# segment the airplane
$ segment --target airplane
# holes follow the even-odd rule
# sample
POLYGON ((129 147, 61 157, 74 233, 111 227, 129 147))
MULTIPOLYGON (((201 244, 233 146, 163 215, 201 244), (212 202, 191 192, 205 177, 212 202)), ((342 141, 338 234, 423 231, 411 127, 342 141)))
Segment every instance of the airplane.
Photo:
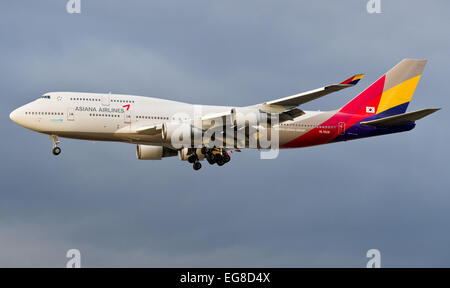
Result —
POLYGON ((57 92, 48 93, 10 113, 10 120, 28 129, 49 135, 53 143, 52 153, 58 156, 61 152, 59 137, 98 141, 113 141, 135 144, 137 158, 143 160, 155 160, 178 155, 181 160, 186 160, 193 165, 193 170, 199 170, 202 166, 200 161, 206 159, 209 164, 221 166, 230 161, 232 152, 247 148, 264 149, 273 148, 261 145, 262 134, 276 132, 277 149, 300 148, 413 130, 416 121, 440 109, 432 108, 410 112, 406 111, 426 64, 427 60, 404 59, 352 100, 340 108, 332 111, 305 111, 298 108, 303 104, 337 91, 354 86, 363 78, 364 74, 357 74, 338 84, 334 84, 291 96, 254 105, 241 107, 227 106, 196 105, 174 101, 148 97, 102 93, 57 92), (253 115, 252 122, 245 115, 253 115), (180 139, 183 143, 174 145, 180 139), (210 137, 205 136, 210 130, 210 137))

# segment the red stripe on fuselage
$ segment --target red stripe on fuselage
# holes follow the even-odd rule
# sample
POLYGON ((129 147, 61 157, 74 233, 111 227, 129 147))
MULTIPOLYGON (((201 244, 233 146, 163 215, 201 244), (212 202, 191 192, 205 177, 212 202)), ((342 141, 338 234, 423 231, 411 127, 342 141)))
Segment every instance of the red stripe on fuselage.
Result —
MULTIPOLYGON (((345 130, 362 120, 374 114, 374 113, 366 113, 366 107, 373 107, 377 109, 383 92, 385 80, 385 76, 383 76, 364 91, 344 106, 334 115, 326 121, 319 125, 325 127, 329 126, 338 127, 339 123, 344 122, 345 124, 345 130)), ((308 132, 281 146, 281 148, 296 148, 324 144, 331 142, 339 133, 338 129, 314 128, 308 132)))

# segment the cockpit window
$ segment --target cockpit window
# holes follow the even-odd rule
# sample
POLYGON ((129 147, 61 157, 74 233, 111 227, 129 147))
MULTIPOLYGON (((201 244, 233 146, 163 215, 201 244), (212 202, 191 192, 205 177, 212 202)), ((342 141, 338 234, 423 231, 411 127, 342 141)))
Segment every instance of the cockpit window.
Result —
POLYGON ((52 97, 48 95, 44 95, 39 98, 49 99, 52 97))

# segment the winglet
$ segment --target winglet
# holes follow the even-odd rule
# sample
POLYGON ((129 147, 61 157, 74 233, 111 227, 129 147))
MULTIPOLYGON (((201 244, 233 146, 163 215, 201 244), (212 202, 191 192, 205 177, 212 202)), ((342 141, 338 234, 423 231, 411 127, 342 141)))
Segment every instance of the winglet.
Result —
POLYGON ((355 75, 340 83, 340 84, 351 85, 352 85, 352 86, 357 84, 365 75, 366 74, 357 74, 355 75))

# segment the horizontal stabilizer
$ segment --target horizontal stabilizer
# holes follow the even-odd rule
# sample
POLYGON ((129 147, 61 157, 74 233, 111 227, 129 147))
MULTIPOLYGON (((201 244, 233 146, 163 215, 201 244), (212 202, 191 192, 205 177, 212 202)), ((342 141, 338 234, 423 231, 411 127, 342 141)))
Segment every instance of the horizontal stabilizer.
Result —
POLYGON ((416 121, 429 115, 441 109, 439 108, 428 108, 430 109, 425 109, 417 111, 401 114, 374 120, 370 121, 361 122, 360 124, 364 126, 379 127, 385 127, 396 126, 405 124, 416 121))

